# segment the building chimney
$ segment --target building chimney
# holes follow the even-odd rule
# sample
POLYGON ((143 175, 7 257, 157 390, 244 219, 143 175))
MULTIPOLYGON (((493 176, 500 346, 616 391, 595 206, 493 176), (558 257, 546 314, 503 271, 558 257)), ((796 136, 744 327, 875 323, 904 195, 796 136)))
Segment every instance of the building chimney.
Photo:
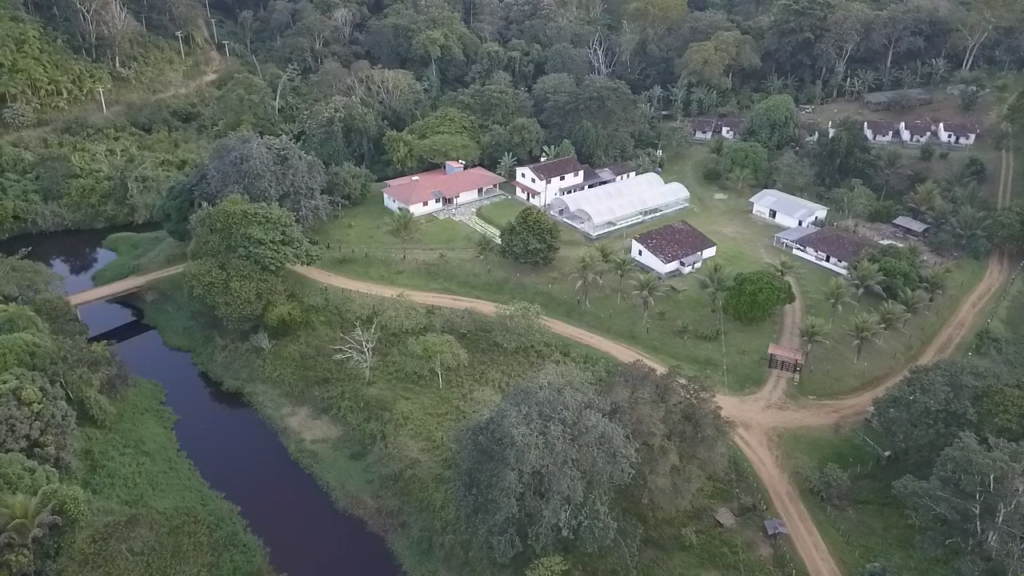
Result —
POLYGON ((419 176, 412 176, 411 179, 411 181, 417 181, 419 180, 419 176))
POLYGON ((540 157, 540 162, 544 162, 547 161, 547 157, 543 155, 541 156, 540 157))
POLYGON ((463 165, 458 162, 454 161, 446 161, 444 169, 445 169, 445 175, 450 175, 459 172, 463 171, 463 165))

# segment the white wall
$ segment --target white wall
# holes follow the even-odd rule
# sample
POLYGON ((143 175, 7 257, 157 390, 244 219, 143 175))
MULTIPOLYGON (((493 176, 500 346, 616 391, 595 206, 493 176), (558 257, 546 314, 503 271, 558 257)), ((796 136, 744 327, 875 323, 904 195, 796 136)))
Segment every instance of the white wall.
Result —
POLYGON ((825 268, 846 276, 847 272, 848 264, 839 260, 833 258, 829 263, 824 260, 825 255, 808 248, 806 252, 798 248, 793 248, 792 252, 795 255, 825 268))
POLYGON ((516 196, 523 200, 528 202, 541 208, 541 201, 540 196, 534 195, 530 195, 521 189, 516 186, 516 196))
POLYGON ((693 138, 699 140, 710 140, 713 136, 713 132, 694 131, 693 138))
POLYGON ((763 218, 775 221, 779 224, 788 228, 803 227, 809 227, 816 219, 825 219, 827 212, 827 208, 816 211, 812 217, 806 220, 801 221, 781 213, 776 213, 775 219, 770 217, 770 208, 759 204, 753 204, 752 213, 763 218))
POLYGON ((965 137, 958 139, 954 133, 945 131, 943 124, 939 124, 938 134, 940 141, 955 145, 962 145, 964 146, 973 145, 975 140, 975 135, 971 134, 965 137))
POLYGON ((627 173, 623 174, 620 175, 615 178, 615 181, 619 181, 631 178, 636 176, 636 171, 632 171, 627 173))
MULTIPOLYGON (((535 201, 530 201, 538 206, 542 206, 560 195, 559 189, 579 184, 583 182, 583 170, 546 180, 541 178, 528 167, 518 167, 516 171, 516 181, 529 188, 540 192, 535 201)), ((521 196, 526 200, 525 195, 521 196)))
POLYGON ((736 137, 736 133, 729 127, 723 126, 722 129, 722 137, 726 139, 731 140, 736 137))
POLYGON ((703 260, 692 266, 682 266, 679 260, 668 263, 665 263, 652 254, 640 243, 633 239, 631 242, 631 256, 640 263, 663 276, 678 271, 687 274, 701 267, 704 261, 716 255, 718 246, 714 246, 702 252, 702 256, 703 260))

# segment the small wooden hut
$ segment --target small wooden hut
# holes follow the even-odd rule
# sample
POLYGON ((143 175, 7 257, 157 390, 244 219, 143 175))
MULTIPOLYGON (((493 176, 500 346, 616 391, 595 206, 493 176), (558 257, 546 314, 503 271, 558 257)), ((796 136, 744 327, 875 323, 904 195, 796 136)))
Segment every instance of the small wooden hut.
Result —
POLYGON ((799 350, 779 346, 773 343, 769 345, 768 352, 769 368, 794 373, 798 373, 803 365, 803 353, 799 350))
POLYGON ((772 518, 770 518, 764 521, 764 526, 768 537, 773 541, 777 540, 780 535, 789 534, 788 528, 783 520, 772 518))

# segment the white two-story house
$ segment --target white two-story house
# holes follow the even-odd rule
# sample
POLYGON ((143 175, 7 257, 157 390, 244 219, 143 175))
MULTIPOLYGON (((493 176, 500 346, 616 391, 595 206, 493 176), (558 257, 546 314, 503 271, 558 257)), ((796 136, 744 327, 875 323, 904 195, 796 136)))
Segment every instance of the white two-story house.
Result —
POLYGON ((514 182, 517 196, 539 207, 547 206, 555 198, 579 190, 584 184, 584 178, 585 166, 581 164, 574 155, 561 158, 546 160, 533 164, 516 168, 516 178, 514 182))

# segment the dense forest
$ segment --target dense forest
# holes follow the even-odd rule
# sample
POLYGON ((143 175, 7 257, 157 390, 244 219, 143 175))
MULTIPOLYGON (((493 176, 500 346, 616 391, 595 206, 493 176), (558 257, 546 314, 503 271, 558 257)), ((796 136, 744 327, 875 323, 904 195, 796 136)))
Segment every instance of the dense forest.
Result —
MULTIPOLYGON (((317 187, 335 209, 361 198, 367 182, 455 157, 502 171, 547 152, 572 152, 594 164, 630 159, 646 170, 659 164, 658 151, 686 142, 685 119, 695 115, 740 115, 752 119, 746 146, 733 152, 743 172, 712 170, 747 185, 777 184, 801 194, 823 197, 855 190, 852 179, 896 205, 876 207, 883 216, 902 204, 899 199, 928 178, 929 167, 901 165, 860 148, 856 137, 799 148, 791 106, 858 97, 866 91, 960 83, 995 92, 1004 104, 1011 87, 996 74, 1024 66, 1024 17, 1013 0, 925 1, 859 3, 816 0, 749 2, 635 0, 628 2, 578 2, 467 0, 462 2, 240 2, 64 0, 5 4, 0 10, 2 113, 7 136, 0 140, 0 234, 156 220, 167 189, 175 190, 171 209, 207 195, 200 172, 218 157, 205 158, 220 138, 251 132, 301 165, 304 185, 317 187), (83 106, 97 111, 100 88, 117 95, 152 89, 163 81, 173 97, 129 102, 107 114, 67 115, 83 106), (221 74, 210 84, 186 78, 213 70, 221 74)), ((1001 142, 997 121, 986 135, 1001 142)), ((946 189, 942 196, 952 206, 957 199, 946 189)))

